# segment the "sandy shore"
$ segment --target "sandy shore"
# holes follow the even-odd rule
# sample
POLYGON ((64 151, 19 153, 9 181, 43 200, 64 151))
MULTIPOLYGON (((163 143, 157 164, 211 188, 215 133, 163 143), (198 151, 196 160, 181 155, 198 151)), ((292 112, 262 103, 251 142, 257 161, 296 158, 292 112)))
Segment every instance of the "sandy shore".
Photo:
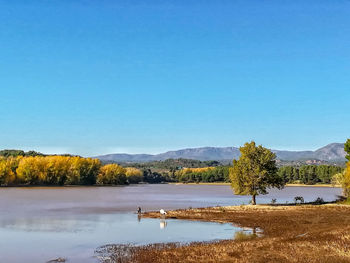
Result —
MULTIPOLYGON (((243 263, 260 262, 313 262, 317 263, 350 262, 350 205, 328 204, 324 205, 276 206, 267 205, 221 207, 168 211, 167 218, 210 221, 230 223, 244 227, 263 229, 263 237, 238 236, 237 240, 227 240, 211 243, 195 243, 184 246, 168 245, 161 244, 148 246, 132 250, 132 255, 126 262, 239 262, 243 263)), ((142 217, 159 218, 159 212, 144 213, 142 217)))

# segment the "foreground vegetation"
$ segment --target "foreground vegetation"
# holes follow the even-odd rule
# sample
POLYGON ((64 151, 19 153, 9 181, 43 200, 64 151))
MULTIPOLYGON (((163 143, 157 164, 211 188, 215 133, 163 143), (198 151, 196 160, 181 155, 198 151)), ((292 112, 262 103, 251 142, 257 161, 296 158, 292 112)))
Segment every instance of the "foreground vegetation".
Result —
MULTIPOLYGON (((171 218, 233 223, 240 226, 263 230, 263 236, 258 238, 253 235, 236 234, 236 240, 226 240, 212 243, 200 242, 182 246, 175 244, 159 244, 140 247, 110 246, 105 249, 112 254, 110 262, 166 262, 170 263, 185 262, 238 262, 242 263, 261 262, 273 262, 290 263, 298 262, 331 263, 336 262, 341 263, 350 262, 350 206, 335 204, 322 205, 276 206, 270 205, 223 207, 169 211, 167 217, 171 218)), ((142 215, 144 217, 159 218, 159 212, 153 212, 142 215)))

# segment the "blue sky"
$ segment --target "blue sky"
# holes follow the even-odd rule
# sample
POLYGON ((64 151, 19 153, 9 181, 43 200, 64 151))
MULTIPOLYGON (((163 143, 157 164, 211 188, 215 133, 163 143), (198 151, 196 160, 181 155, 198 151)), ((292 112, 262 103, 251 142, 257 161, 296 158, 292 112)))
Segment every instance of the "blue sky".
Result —
POLYGON ((294 150, 315 149, 331 142, 343 142, 350 134, 349 100, 350 94, 350 1, 297 0, 289 1, 245 1, 156 0, 140 1, 72 1, 64 0, 38 1, 0 0, 0 107, 0 148, 32 149, 50 153, 67 152, 87 156, 112 152, 153 153, 186 147, 211 146, 239 146, 251 140, 268 147, 294 150))

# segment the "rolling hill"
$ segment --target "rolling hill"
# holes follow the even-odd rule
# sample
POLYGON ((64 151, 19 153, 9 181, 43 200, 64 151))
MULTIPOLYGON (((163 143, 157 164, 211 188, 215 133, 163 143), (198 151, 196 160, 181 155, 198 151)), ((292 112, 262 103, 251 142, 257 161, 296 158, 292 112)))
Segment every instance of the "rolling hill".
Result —
MULTIPOLYGON (((160 161, 168 159, 177 159, 181 158, 198 160, 202 161, 215 160, 219 161, 236 159, 240 156, 239 148, 235 147, 202 147, 200 148, 190 148, 173 151, 169 151, 164 153, 152 155, 150 154, 120 154, 118 153, 98 156, 94 157, 106 162, 137 162, 160 161)), ((307 159, 326 161, 345 161, 344 143, 333 143, 313 151, 295 151, 271 150, 276 153, 278 159, 288 161, 309 160, 307 159)))

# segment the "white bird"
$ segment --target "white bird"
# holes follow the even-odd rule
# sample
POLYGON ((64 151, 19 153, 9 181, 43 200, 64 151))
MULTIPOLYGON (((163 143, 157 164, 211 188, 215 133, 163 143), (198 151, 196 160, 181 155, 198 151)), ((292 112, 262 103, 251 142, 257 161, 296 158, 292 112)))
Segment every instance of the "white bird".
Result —
POLYGON ((166 215, 167 213, 164 209, 160 209, 160 214, 162 215, 166 215))

